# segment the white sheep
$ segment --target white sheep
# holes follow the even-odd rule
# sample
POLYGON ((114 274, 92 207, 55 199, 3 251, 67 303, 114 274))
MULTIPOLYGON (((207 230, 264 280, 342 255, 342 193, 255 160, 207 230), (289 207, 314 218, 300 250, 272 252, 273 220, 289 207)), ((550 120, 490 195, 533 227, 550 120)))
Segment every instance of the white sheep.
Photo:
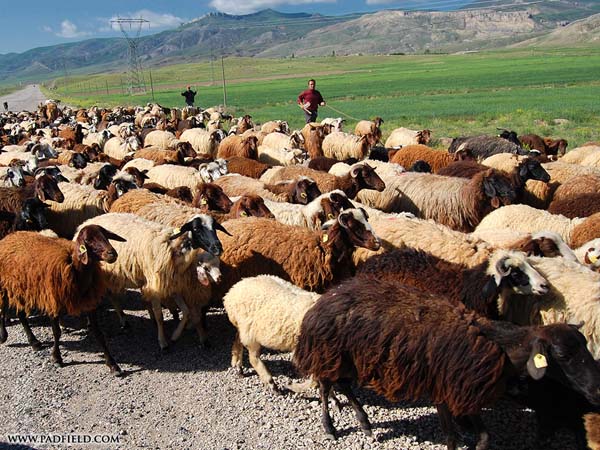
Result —
POLYGON ((99 132, 90 132, 83 138, 82 143, 90 146, 95 143, 99 146, 100 149, 103 149, 106 142, 113 136, 109 129, 105 129, 99 132))
POLYGON ((147 171, 154 167, 156 164, 154 161, 143 158, 134 158, 134 159, 126 163, 122 168, 123 171, 125 171, 129 168, 132 167, 136 168, 141 171, 145 170, 147 171))
POLYGON ((427 145, 429 143, 431 135, 431 131, 426 129, 417 131, 409 129, 404 127, 400 127, 393 130, 385 143, 385 147, 388 148, 400 147, 408 145, 419 144, 427 145))
POLYGON ((371 147, 376 143, 372 141, 369 135, 363 136, 357 136, 352 134, 341 132, 333 132, 325 136, 322 145, 323 156, 334 158, 338 160, 344 160, 350 158, 355 158, 359 160, 366 158, 371 147))
POLYGON ((282 166, 287 166, 301 164, 307 159, 306 155, 304 151, 298 148, 275 148, 259 145, 258 148, 258 160, 266 164, 282 166))
POLYGON ((148 133, 144 139, 144 147, 154 147, 163 150, 174 149, 179 141, 174 134, 168 131, 160 130, 154 130, 148 133))
POLYGON ((600 153, 600 146, 594 145, 588 145, 572 149, 565 154, 561 159, 561 162, 573 164, 579 164, 586 165, 582 162, 590 156, 600 153))
POLYGON ((168 164, 161 165, 152 167, 147 173, 148 178, 147 183, 156 183, 169 189, 181 186, 187 186, 193 191, 199 183, 205 182, 199 170, 193 167, 190 167, 168 164))
POLYGON ((316 302, 321 295, 303 290, 289 282, 272 275, 260 275, 252 278, 244 278, 233 286, 224 297, 223 301, 229 320, 235 327, 237 331, 232 348, 231 366, 242 372, 243 348, 248 350, 250 363, 259 375, 261 381, 272 388, 278 390, 269 371, 260 359, 260 351, 262 346, 273 350, 291 352, 295 347, 304 315, 316 302))
POLYGON ((343 130, 343 124, 345 123, 345 119, 339 117, 337 118, 326 118, 321 121, 321 125, 328 125, 331 127, 331 131, 337 131, 342 132, 343 130))
POLYGON ((580 218, 570 219, 564 216, 552 214, 546 211, 533 208, 529 206, 516 204, 518 205, 508 205, 491 212, 483 218, 476 228, 476 233, 482 230, 499 229, 508 229, 525 232, 533 233, 543 231, 552 231, 556 233, 568 244, 570 244, 574 228, 585 220, 585 218, 580 218))
MULTIPOLYGON (((182 311, 183 318, 171 338, 174 342, 180 337, 190 317, 190 309, 207 304, 210 297, 210 289, 203 289, 198 282, 196 268, 200 252, 195 235, 196 229, 200 228, 206 240, 206 247, 220 255, 221 246, 214 230, 215 223, 211 217, 204 215, 196 216, 179 229, 152 222, 133 214, 115 213, 108 213, 86 221, 80 229, 87 225, 95 224, 115 233, 119 230, 120 235, 127 240, 116 247, 121 260, 115 265, 102 265, 102 269, 111 291, 118 293, 128 288, 141 289, 142 297, 151 304, 153 313, 158 329, 158 339, 161 350, 168 346, 163 327, 162 303, 169 307, 173 307, 172 300, 182 311)), ((201 321, 197 321, 196 325, 201 341, 206 338, 201 321)))
POLYGON ((139 139, 135 136, 130 136, 124 139, 120 137, 112 137, 105 143, 103 151, 109 156, 115 159, 119 160, 123 160, 126 156, 131 155, 141 148, 139 139))
POLYGON ((198 128, 192 128, 184 131, 181 135, 179 139, 184 142, 189 142, 194 150, 199 154, 209 155, 213 158, 216 157, 219 144, 224 137, 222 130, 214 130, 210 132, 204 129, 198 128))

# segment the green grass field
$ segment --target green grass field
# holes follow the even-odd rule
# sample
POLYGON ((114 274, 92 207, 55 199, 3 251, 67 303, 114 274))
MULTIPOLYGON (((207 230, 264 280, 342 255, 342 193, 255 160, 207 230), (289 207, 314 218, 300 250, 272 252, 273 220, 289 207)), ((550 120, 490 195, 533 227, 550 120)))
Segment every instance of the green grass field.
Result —
MULTIPOLYGON (((600 65, 600 48, 579 49, 495 51, 457 55, 369 56, 281 59, 229 58, 223 61, 227 82, 227 110, 236 115, 250 114, 257 123, 276 118, 287 120, 294 129, 302 126, 303 116, 295 101, 297 94, 304 89, 308 78, 317 78, 317 87, 328 101, 328 107, 321 108, 320 118, 346 116, 349 130, 358 119, 380 116, 385 120, 384 135, 395 127, 430 128, 436 137, 480 133, 494 133, 497 127, 512 128, 522 134, 530 132, 569 139, 571 148, 587 141, 600 139, 600 82, 597 69, 600 65)), ((189 82, 199 91, 195 102, 203 107, 224 104, 220 60, 212 64, 208 62, 153 68, 152 75, 155 101, 165 106, 184 106, 180 93, 189 82)), ((132 96, 123 94, 122 84, 126 78, 126 74, 100 74, 56 79, 48 94, 70 104, 86 106, 138 105, 152 100, 150 93, 132 96)), ((145 71, 146 81, 149 88, 149 72, 145 71)))

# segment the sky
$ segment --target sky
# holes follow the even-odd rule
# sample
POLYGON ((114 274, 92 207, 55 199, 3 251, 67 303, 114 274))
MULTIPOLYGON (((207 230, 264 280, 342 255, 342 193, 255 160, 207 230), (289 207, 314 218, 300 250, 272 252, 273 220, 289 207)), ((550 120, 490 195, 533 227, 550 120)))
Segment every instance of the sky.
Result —
POLYGON ((2 16, 0 30, 0 54, 16 52, 20 53, 33 48, 79 41, 91 38, 100 38, 120 36, 118 28, 111 28, 111 18, 143 18, 151 23, 142 29, 141 34, 146 35, 167 29, 172 29, 211 12, 222 12, 230 14, 243 15, 270 8, 283 12, 295 12, 318 13, 325 15, 337 15, 358 12, 372 12, 384 9, 398 9, 403 10, 426 9, 442 10, 455 9, 471 2, 473 0, 205 0, 201 1, 197 0, 102 0, 98 1, 76 0, 28 0, 23 3, 11 0, 1 0, 2 8, 2 16))

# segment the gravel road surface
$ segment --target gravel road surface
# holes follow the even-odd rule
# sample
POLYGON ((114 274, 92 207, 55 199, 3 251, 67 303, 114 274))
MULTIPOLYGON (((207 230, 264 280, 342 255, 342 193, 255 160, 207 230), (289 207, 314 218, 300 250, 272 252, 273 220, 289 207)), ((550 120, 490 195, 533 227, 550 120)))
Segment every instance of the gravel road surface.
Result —
POLYGON ((0 97, 0 107, 3 112, 4 110, 3 103, 8 101, 8 111, 19 112, 24 110, 32 112, 36 111, 39 103, 43 102, 46 98, 37 85, 28 85, 24 89, 12 93, 2 97, 0 97))
MULTIPOLYGON (((166 354, 159 352, 155 329, 140 299, 131 298, 126 305, 130 329, 120 331, 114 311, 102 307, 99 320, 113 355, 127 375, 123 378, 113 378, 103 363, 96 341, 79 327, 79 320, 69 319, 66 324, 72 328, 63 334, 61 346, 65 367, 59 369, 50 362, 51 329, 44 318, 31 318, 33 332, 47 347, 36 353, 29 347, 21 326, 14 318, 9 324, 7 342, 0 347, 0 448, 21 449, 29 448, 176 449, 266 449, 273 450, 306 449, 354 450, 363 449, 446 449, 434 407, 426 405, 391 404, 365 390, 359 390, 358 394, 373 425, 375 438, 371 440, 362 433, 345 398, 342 413, 332 412, 339 436, 337 442, 324 439, 320 419, 320 408, 317 393, 278 395, 264 387, 246 361, 245 377, 239 377, 229 366, 233 329, 223 310, 213 309, 208 317, 211 347, 200 349, 195 333, 188 330, 166 354), (41 434, 109 436, 120 443, 96 445, 8 445, 8 434, 41 434)), ((483 418, 491 432, 491 449, 529 449, 534 447, 535 423, 532 413, 507 404, 492 411, 485 411, 483 418)), ((290 354, 264 353, 263 358, 279 385, 296 380, 290 354)), ((559 433, 544 449, 567 450, 575 447, 570 435, 559 433)), ((465 435, 462 449, 474 442, 475 436, 465 435)), ((166 320, 166 328, 169 333, 174 330, 173 321, 166 320)))

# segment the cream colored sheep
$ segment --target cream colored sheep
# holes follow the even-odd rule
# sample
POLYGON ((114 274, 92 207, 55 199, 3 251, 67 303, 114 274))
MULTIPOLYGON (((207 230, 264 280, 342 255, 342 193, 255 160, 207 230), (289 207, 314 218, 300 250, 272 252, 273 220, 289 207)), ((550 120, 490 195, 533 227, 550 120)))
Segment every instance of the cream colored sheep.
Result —
POLYGON ((244 347, 248 350, 250 363, 259 376, 261 381, 272 388, 278 390, 269 371, 260 359, 260 351, 262 346, 273 350, 291 352, 295 347, 304 315, 314 304, 321 295, 303 290, 289 282, 272 275, 260 275, 255 277, 243 279, 234 285, 224 297, 223 302, 229 319, 237 331, 232 348, 231 366, 242 372, 243 353, 244 347))
POLYGON ((216 157, 218 147, 222 137, 222 132, 218 130, 215 130, 211 132, 200 128, 192 128, 184 131, 181 135, 179 139, 184 142, 189 142, 197 153, 202 154, 209 155, 213 158, 216 157))
POLYGON ((177 165, 166 164, 152 167, 147 173, 148 178, 147 183, 156 183, 169 189, 181 186, 187 186, 193 191, 195 190, 196 186, 204 181, 199 171, 192 167, 181 166, 177 165))
POLYGON ((159 130, 154 130, 148 133, 144 139, 144 147, 154 147, 163 150, 175 149, 176 146, 179 141, 173 133, 167 131, 159 130))
POLYGON ((583 164, 582 162, 588 157, 595 154, 600 153, 600 146, 594 145, 587 145, 572 149, 565 154, 560 160, 561 162, 573 164, 583 164))
POLYGON ((103 151, 109 156, 115 159, 119 160, 123 160, 126 156, 131 155, 141 147, 140 142, 136 136, 130 136, 125 139, 118 137, 113 137, 108 140, 105 144, 103 151))
POLYGON ((322 144, 323 155, 327 157, 334 158, 338 160, 344 160, 350 158, 354 158, 361 160, 367 157, 370 149, 374 144, 372 135, 358 136, 352 134, 341 132, 333 132, 324 137, 322 144))
POLYGON ((258 161, 271 165, 286 166, 301 164, 306 160, 306 155, 304 151, 298 148, 275 148, 259 145, 258 148, 258 161))
POLYGON ((400 127, 393 130, 385 143, 385 148, 392 148, 415 144, 421 144, 426 145, 430 142, 431 131, 426 129, 417 131, 409 129, 404 127, 400 127))

